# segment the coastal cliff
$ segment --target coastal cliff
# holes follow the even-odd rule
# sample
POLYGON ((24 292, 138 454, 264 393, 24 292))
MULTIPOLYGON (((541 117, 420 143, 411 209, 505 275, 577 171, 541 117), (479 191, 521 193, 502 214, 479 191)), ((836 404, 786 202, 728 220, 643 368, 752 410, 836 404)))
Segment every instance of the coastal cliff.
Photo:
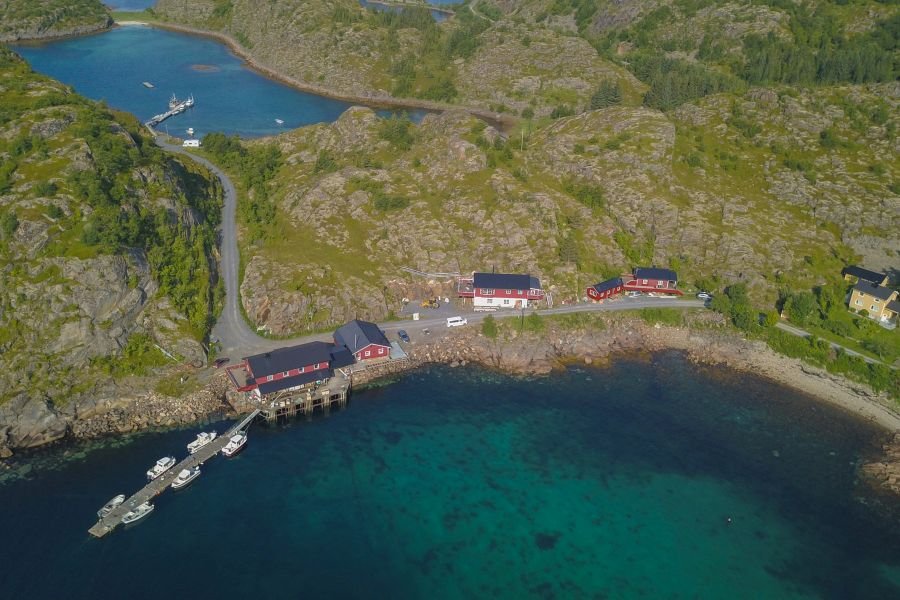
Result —
POLYGON ((0 8, 0 43, 47 39, 88 34, 107 29, 114 23, 105 6, 98 0, 6 0, 0 8))
MULTIPOLYGON (((82 433, 81 425, 99 411, 142 413, 149 390, 175 398, 194 385, 190 367, 206 364, 205 338, 211 324, 218 276, 213 251, 221 207, 219 181, 188 160, 182 162, 163 153, 133 117, 82 98, 63 85, 35 73, 17 55, 0 47, 0 410, 0 450, 36 446, 82 433)), ((173 419, 195 418, 187 408, 173 419)), ((169 422, 164 414, 157 421, 169 422)))

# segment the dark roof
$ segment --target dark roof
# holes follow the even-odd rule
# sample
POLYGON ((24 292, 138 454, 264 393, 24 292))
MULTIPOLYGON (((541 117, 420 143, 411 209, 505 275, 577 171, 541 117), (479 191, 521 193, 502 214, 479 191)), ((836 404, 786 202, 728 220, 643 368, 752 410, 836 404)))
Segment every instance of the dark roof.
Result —
POLYGON ((846 267, 842 271, 842 275, 850 275, 856 277, 861 280, 877 284, 879 284, 885 279, 886 274, 875 272, 855 265, 846 267))
POLYGON ((337 369, 352 365, 355 361, 354 355, 344 346, 336 346, 332 353, 331 367, 337 369))
POLYGON ((883 286, 874 285, 867 281, 861 280, 856 284, 854 285, 854 289, 862 293, 884 300, 888 300, 895 292, 893 289, 883 286))
POLYGON ((321 369, 304 373, 294 376, 270 382, 261 383, 258 387, 260 394, 268 394, 280 391, 297 386, 311 383, 323 379, 330 378, 333 374, 332 369, 321 369))
POLYGON ((351 353, 355 353, 360 350, 371 344, 375 344, 383 346, 390 347, 390 344, 385 335, 376 324, 369 322, 358 320, 353 320, 344 325, 337 330, 334 335, 335 342, 340 346, 345 346, 351 353))
POLYGON ((650 279, 672 281, 677 281, 677 274, 673 270, 657 268, 648 268, 636 267, 634 270, 634 275, 635 279, 650 279))
POLYGON ((887 309, 888 309, 896 313, 900 314, 900 301, 892 301, 887 305, 887 309))
POLYGON ((518 290, 541 289, 539 279, 526 274, 476 273, 473 274, 474 283, 474 287, 478 288, 499 289, 513 289, 518 290))
POLYGON ((266 353, 255 355, 245 359, 249 364, 255 379, 259 380, 267 376, 318 363, 331 361, 331 351, 335 346, 329 343, 316 341, 300 345, 282 348, 266 353))
POLYGON ((596 284, 592 286, 598 293, 601 293, 624 285, 622 278, 614 278, 596 284))

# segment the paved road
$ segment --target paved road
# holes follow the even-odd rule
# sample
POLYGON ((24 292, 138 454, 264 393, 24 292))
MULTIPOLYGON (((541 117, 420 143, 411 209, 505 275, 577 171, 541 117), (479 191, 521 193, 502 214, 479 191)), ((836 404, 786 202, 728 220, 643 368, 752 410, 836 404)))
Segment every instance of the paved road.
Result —
MULTIPOLYGON (((233 361, 243 357, 285 346, 320 340, 331 340, 331 334, 319 334, 276 340, 260 337, 246 322, 239 309, 238 255, 235 218, 237 197, 233 183, 221 169, 206 159, 189 152, 181 147, 167 143, 157 136, 157 143, 166 150, 187 156, 206 167, 220 179, 224 193, 224 202, 221 231, 221 256, 220 267, 225 283, 226 296, 224 309, 212 331, 212 337, 220 342, 220 355, 230 357, 233 361)), ((697 308, 705 306, 702 301, 694 299, 679 299, 644 297, 624 297, 604 304, 584 304, 560 306, 539 312, 543 315, 555 315, 582 312, 603 312, 629 310, 652 307, 697 308)), ((428 318, 428 308, 421 311, 424 318, 418 321, 387 322, 379 325, 389 334, 402 329, 412 332, 419 332, 425 329, 446 329, 446 318, 428 318)), ((489 314, 512 317, 521 315, 516 311, 502 311, 498 313, 459 313, 471 324, 478 324, 489 314)))
MULTIPOLYGON (((833 349, 841 349, 848 354, 861 358, 868 363, 873 364, 886 364, 856 351, 831 341, 826 340, 833 349)), ((775 327, 799 337, 810 337, 812 334, 798 327, 782 322, 778 322, 775 327)))

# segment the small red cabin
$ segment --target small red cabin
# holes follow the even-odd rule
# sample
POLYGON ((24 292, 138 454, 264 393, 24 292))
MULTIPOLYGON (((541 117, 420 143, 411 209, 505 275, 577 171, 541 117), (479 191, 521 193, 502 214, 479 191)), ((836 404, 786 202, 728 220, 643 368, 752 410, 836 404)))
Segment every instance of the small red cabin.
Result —
POLYGON ((335 344, 347 348, 357 361, 362 361, 380 359, 389 359, 391 346, 384 333, 375 323, 358 320, 353 320, 339 328, 334 335, 335 344))
POLYGON ((590 299, 594 301, 600 301, 618 294, 624 292, 624 283, 622 278, 614 278, 596 284, 587 288, 587 294, 590 299))

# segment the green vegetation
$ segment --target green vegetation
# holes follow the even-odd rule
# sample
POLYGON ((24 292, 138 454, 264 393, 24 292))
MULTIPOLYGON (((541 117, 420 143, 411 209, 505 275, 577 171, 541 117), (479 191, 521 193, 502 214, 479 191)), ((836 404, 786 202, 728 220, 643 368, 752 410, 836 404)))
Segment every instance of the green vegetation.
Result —
POLYGON ((645 308, 638 311, 640 318, 645 322, 652 325, 658 324, 676 327, 683 325, 683 311, 678 309, 668 308, 645 308))
POLYGON ((487 315, 482 322, 481 329, 482 334, 489 339, 497 339, 499 332, 497 322, 493 315, 487 315))
POLYGON ((126 345, 122 350, 121 355, 104 356, 93 359, 91 364, 107 374, 117 378, 134 375, 144 376, 150 373, 154 368, 166 365, 168 360, 165 356, 153 343, 151 338, 146 333, 135 333, 130 336, 126 345))
POLYGON ((108 22, 109 13, 100 0, 5 0, 2 4, 0 23, 0 41, 5 41, 6 36, 19 32, 26 32, 24 39, 54 33, 60 35, 65 34, 69 28, 91 25, 102 27, 108 22))

